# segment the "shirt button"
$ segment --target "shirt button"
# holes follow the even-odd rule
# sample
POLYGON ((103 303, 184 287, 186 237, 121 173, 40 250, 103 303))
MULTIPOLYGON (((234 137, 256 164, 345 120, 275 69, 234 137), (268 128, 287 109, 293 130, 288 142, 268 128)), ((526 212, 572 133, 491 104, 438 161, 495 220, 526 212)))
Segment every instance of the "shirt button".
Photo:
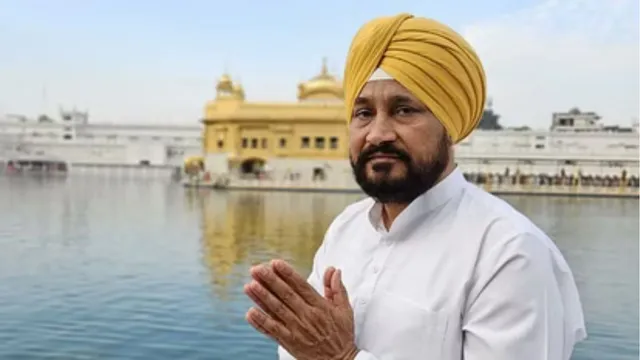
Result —
POLYGON ((366 304, 366 300, 365 299, 361 299, 360 302, 361 305, 365 305, 366 304))
POLYGON ((379 272, 379 268, 378 266, 374 266, 373 271, 374 273, 378 273, 379 272))

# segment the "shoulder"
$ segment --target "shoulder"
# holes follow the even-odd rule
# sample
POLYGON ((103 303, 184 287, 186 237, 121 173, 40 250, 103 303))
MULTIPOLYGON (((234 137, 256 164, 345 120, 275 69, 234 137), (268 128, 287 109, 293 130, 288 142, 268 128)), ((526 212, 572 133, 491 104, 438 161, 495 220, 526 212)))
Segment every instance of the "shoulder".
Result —
POLYGON ((569 272, 568 266, 563 256, 552 239, 530 219, 506 201, 483 190, 471 184, 466 187, 458 208, 462 217, 469 219, 469 230, 480 235, 478 253, 477 270, 494 272, 504 263, 515 259, 536 267, 544 267, 550 270, 561 273, 569 272))
POLYGON ((462 213, 461 215, 470 219, 472 224, 482 229, 485 241, 488 241, 487 245, 491 246, 491 243, 498 245, 503 242, 510 241, 539 241, 545 245, 549 245, 550 240, 545 232, 537 226, 534 222, 508 202, 469 183, 465 188, 461 201, 458 207, 462 213))
POLYGON ((466 216, 473 216, 472 221, 482 233, 476 266, 476 275, 480 278, 490 279, 498 272, 506 271, 505 267, 517 272, 521 280, 527 272, 532 276, 544 274, 556 279, 558 283, 574 282, 569 266, 560 250, 552 239, 530 219, 504 200, 472 185, 465 189, 465 194, 460 208, 467 212, 466 216))

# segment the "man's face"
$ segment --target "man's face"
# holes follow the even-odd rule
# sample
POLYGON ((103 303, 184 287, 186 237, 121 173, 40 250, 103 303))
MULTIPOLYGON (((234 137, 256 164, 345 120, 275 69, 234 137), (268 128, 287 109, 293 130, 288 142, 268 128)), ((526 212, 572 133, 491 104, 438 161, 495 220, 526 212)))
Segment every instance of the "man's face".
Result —
POLYGON ((449 153, 451 144, 443 126, 433 115, 430 110, 395 80, 380 80, 367 83, 356 100, 349 129, 350 135, 350 159, 356 181, 366 194, 383 203, 394 203, 407 204, 435 185, 450 161, 449 153))

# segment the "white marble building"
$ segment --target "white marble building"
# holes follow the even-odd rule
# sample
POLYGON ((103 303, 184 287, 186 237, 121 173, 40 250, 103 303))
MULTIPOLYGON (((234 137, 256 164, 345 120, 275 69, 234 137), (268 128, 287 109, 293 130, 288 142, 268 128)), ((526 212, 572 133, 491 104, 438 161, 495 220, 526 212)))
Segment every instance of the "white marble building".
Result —
POLYGON ((25 155, 43 155, 63 159, 71 164, 135 165, 157 166, 182 166, 185 157, 202 154, 201 138, 202 128, 198 124, 191 126, 169 125, 155 125, 89 124, 87 113, 73 112, 63 112, 61 121, 30 121, 21 117, 9 116, 0 120, 0 159, 10 157, 16 154, 25 155))
MULTIPOLYGON (((573 108, 570 112, 552 114, 550 131, 516 130, 476 130, 472 135, 456 146, 456 158, 460 167, 466 172, 504 174, 507 169, 511 172, 554 175, 558 173, 619 176, 624 172, 628 175, 639 176, 639 142, 637 126, 626 128, 615 126, 603 126, 598 115, 592 112, 581 112, 573 108)), ((8 116, 0 119, 0 160, 17 155, 27 155, 48 156, 61 159, 71 164, 72 168, 96 166, 152 167, 180 168, 185 158, 202 154, 202 125, 140 125, 90 124, 86 113, 71 111, 61 113, 61 120, 42 119, 31 120, 18 116, 8 116)), ((267 166, 275 178, 285 177, 292 173, 297 173, 303 178, 311 178, 314 171, 321 168, 327 180, 339 183, 352 183, 350 166, 347 160, 325 160, 273 158, 267 160, 267 166)), ((216 165, 212 172, 217 173, 229 171, 216 165)))

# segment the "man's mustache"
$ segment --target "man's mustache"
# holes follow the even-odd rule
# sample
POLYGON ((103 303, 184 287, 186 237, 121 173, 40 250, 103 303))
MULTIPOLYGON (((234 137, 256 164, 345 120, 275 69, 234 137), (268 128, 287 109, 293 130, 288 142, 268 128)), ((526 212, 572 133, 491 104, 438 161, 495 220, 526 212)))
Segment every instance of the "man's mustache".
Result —
POLYGON ((358 164, 363 165, 377 155, 387 155, 396 157, 400 160, 406 162, 411 162, 411 157, 407 153, 397 148, 390 143, 383 143, 376 146, 372 146, 366 149, 361 152, 358 158, 358 164))

